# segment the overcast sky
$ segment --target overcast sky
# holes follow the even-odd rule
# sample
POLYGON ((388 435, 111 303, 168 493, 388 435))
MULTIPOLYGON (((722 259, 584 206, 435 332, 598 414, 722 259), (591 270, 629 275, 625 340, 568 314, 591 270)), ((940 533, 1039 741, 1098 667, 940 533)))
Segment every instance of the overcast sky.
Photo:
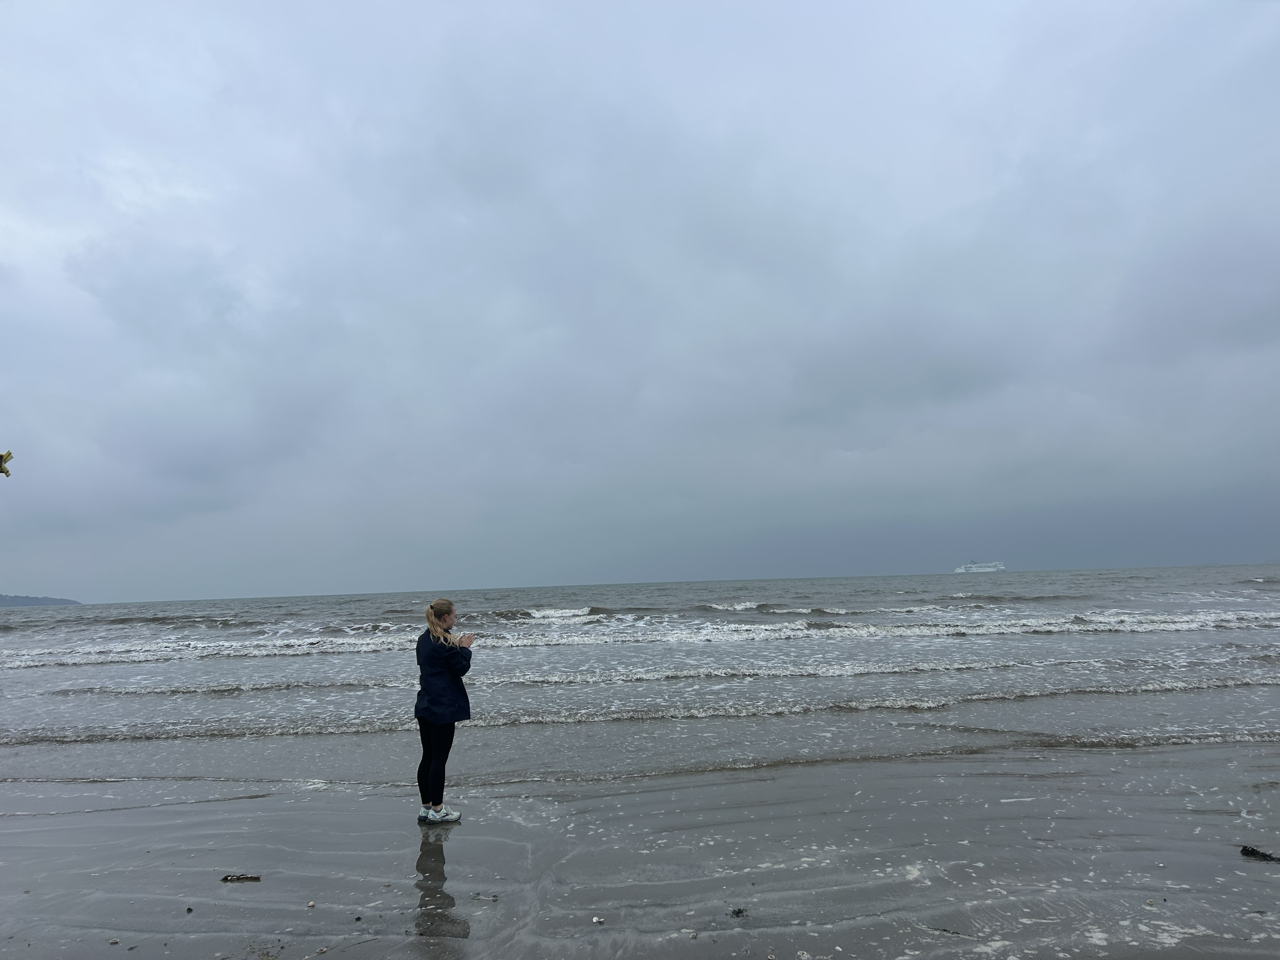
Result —
POLYGON ((1280 10, 1278 2, 938 2, 156 3, 9 1, 0 7, 0 441, 16 455, 0 485, 0 592, 109 600, 443 589, 498 585, 930 572, 991 558, 1018 569, 1276 561, 1280 554, 1280 10))

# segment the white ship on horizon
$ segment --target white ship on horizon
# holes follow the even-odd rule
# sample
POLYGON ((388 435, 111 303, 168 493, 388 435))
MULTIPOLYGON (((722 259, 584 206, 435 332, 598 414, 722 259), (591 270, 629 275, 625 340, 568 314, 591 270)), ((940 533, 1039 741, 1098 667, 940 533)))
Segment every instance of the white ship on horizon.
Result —
POLYGON ((983 562, 981 563, 972 561, 955 569, 954 573, 982 573, 1001 572, 1006 570, 1005 565, 999 561, 983 562))

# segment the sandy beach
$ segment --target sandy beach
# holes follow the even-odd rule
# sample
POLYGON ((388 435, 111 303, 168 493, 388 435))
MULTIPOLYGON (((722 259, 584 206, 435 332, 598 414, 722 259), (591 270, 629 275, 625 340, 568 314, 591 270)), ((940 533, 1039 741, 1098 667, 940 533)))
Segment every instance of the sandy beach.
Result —
POLYGON ((495 590, 457 597, 479 639, 468 683, 474 719, 459 726, 445 796, 465 817, 454 829, 420 829, 414 772, 421 752, 412 716, 420 606, 410 594, 0 610, 0 957, 381 958, 865 958, 1272 957, 1280 945, 1279 864, 1241 857, 1241 845, 1280 854, 1276 571, 1267 567, 1006 575, 972 582, 944 576, 495 590))
MULTIPOLYGON (((585 784, 524 782, 462 790, 456 797, 465 822, 453 828, 418 827, 414 791, 404 784, 230 778, 215 760, 204 777, 87 782, 56 776, 9 781, 3 788, 0 955, 90 957, 563 957, 634 956, 792 958, 1274 956, 1280 934, 1275 898, 1280 865, 1243 858, 1240 845, 1277 849, 1275 746, 1235 744, 1108 750, 991 753, 789 765, 585 784), (260 875, 259 882, 225 883, 227 874, 260 875)), ((401 734, 380 734, 349 755, 413 747, 401 734)))

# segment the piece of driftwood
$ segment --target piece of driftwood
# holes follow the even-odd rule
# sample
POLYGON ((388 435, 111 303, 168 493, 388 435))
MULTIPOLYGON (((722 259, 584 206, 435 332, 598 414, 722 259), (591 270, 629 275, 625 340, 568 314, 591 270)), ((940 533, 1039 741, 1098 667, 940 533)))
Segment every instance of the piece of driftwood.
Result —
POLYGON ((261 877, 257 875, 241 874, 227 874, 221 878, 221 882, 226 883, 261 882, 261 877))

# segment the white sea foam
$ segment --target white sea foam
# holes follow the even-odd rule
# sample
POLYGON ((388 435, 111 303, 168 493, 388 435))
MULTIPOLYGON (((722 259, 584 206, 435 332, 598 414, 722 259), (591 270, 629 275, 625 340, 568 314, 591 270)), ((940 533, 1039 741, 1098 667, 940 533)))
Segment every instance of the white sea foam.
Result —
MULTIPOLYGON (((900 623, 815 623, 805 620, 776 623, 743 623, 719 621, 615 624, 601 628, 581 623, 551 632, 517 629, 479 633, 482 647, 511 648, 542 646, 644 643, 731 642, 745 640, 953 640, 1018 635, 1141 633, 1273 629, 1280 625, 1280 614, 1270 611, 1203 611, 1191 613, 1142 613, 1111 609, 1067 616, 951 618, 900 623)), ((158 662, 193 659, 364 654, 413 649, 417 632, 387 633, 373 635, 261 635, 229 639, 186 636, 168 636, 104 643, 83 643, 0 651, 0 669, 36 667, 158 662)))
MULTIPOLYGON (((1021 700, 1077 694, 1132 694, 1146 691, 1138 688, 1099 688, 1041 692, 1019 691, 998 697, 891 697, 834 699, 804 703, 726 701, 714 703, 667 703, 569 707, 548 705, 541 708, 496 710, 474 714, 469 727, 494 727, 531 724, 579 724, 645 720, 761 719, 840 712, 849 713, 889 712, 913 714, 912 723, 919 725, 929 716, 956 704, 988 699, 1021 700)), ((390 709, 378 714, 352 717, 336 713, 287 718, 192 719, 159 723, 131 723, 114 726, 31 727, 21 730, 0 731, 0 746, 42 743, 85 743, 109 741, 199 739, 253 736, 288 736, 393 732, 414 729, 414 720, 401 709, 390 709)), ((1231 730, 1120 731, 1079 734, 1045 732, 1016 734, 1029 742, 1094 747, 1152 746, 1167 744, 1280 742, 1280 731, 1235 729, 1231 730)), ((949 725, 924 725, 927 729, 953 730, 949 725)))
POLYGON ((112 643, 86 644, 69 647, 36 648, 0 652, 0 668, 9 669, 58 666, 65 667, 119 663, 145 663, 208 658, 239 658, 285 656, 311 656, 329 654, 360 654, 413 649, 417 639, 415 634, 364 638, 324 636, 247 638, 224 640, 205 640, 182 637, 169 637, 112 643))
POLYGON ((70 697, 100 695, 113 696, 158 696, 221 695, 251 693, 271 693, 291 691, 352 690, 375 689, 416 689, 418 685, 416 675, 407 674, 396 678, 366 678, 328 681, 309 679, 270 681, 217 682, 205 685, 193 684, 105 684, 58 688, 39 692, 41 696, 53 696, 70 697))
MULTIPOLYGON (((522 684, 564 686, 595 683, 623 683, 680 680, 818 678, 843 678, 863 676, 975 671, 1027 666, 1043 667, 1067 661, 1030 661, 1000 660, 948 662, 928 661, 909 663, 866 662, 832 663, 793 662, 785 660, 774 663, 726 663, 718 659, 714 663, 683 666, 659 665, 631 668, 608 668, 564 672, 522 671, 487 678, 481 677, 472 682, 484 685, 522 684)), ((1095 661, 1075 661, 1086 664, 1095 661)))
MULTIPOLYGON (((782 615, 809 615, 818 614, 832 616, 844 616, 855 612, 846 609, 817 607, 815 608, 786 608, 770 609, 768 613, 782 615)), ((913 611, 897 611, 901 612, 915 612, 913 611)), ((884 612, 893 612, 886 609, 884 612)))
MULTIPOLYGON (((611 663, 580 670, 517 669, 491 664, 467 677, 468 685, 480 689, 522 686, 566 689, 578 686, 723 680, 732 683, 756 680, 831 679, 936 675, 943 677, 1016 670, 1048 679, 1057 676, 1142 674, 1170 669, 1184 671, 1198 664, 1233 665, 1237 675, 1224 681, 1233 684, 1280 682, 1277 676, 1250 666, 1257 658, 1236 656, 1212 659, 1165 656, 1157 658, 1103 659, 1098 658, 877 661, 828 662, 790 659, 726 661, 719 656, 707 661, 660 662, 628 667, 611 663)), ((74 697, 97 695, 137 696, 219 695, 313 690, 414 689, 417 684, 416 673, 407 661, 402 674, 394 676, 369 676, 364 670, 350 676, 224 681, 202 684, 121 683, 58 687, 37 692, 39 696, 74 697)), ((1141 689, 1152 692, 1200 688, 1200 680, 1144 681, 1141 689)), ((974 685, 993 682, 976 677, 966 682, 974 685)), ((709 693, 723 686, 705 688, 709 693)))

